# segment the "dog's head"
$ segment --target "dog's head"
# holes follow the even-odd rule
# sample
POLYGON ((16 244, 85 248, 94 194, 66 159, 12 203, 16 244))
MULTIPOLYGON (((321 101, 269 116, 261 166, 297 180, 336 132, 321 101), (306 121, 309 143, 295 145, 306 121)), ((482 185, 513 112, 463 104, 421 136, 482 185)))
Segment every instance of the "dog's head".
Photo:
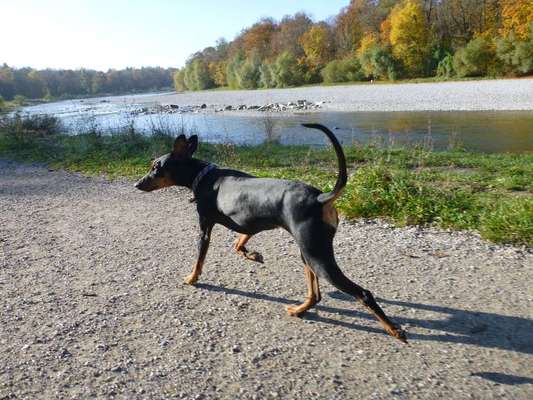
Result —
POLYGON ((151 170, 135 184, 135 187, 143 191, 151 191, 174 185, 182 185, 189 180, 190 168, 189 166, 192 155, 196 150, 198 146, 198 138, 195 134, 188 139, 182 134, 176 138, 174 144, 172 152, 164 155, 152 161, 151 170))

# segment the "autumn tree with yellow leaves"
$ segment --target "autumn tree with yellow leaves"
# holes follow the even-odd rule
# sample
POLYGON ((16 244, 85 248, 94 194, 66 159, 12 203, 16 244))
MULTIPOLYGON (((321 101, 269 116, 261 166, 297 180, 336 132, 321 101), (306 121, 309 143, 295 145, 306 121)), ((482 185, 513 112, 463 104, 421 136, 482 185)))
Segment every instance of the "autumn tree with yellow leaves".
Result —
POLYGON ((303 35, 301 39, 301 43, 303 47, 305 55, 312 65, 323 65, 329 61, 333 55, 332 46, 329 30, 325 24, 320 24, 312 27, 305 33, 303 35))
POLYGON ((523 40, 527 39, 531 23, 533 23, 533 0, 500 0, 501 4, 501 13, 502 23, 501 34, 505 37, 512 33, 514 33, 519 39, 523 40))
POLYGON ((390 30, 389 39, 394 57, 402 63, 408 76, 420 76, 424 74, 427 60, 428 50, 428 30, 425 16, 421 1, 415 0, 405 0, 394 7, 389 17, 390 21, 390 30))

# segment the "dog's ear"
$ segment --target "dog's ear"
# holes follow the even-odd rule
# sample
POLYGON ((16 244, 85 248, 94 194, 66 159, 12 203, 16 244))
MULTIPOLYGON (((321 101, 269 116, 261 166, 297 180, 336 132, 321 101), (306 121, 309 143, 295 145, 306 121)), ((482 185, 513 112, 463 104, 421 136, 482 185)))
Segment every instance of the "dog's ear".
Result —
POLYGON ((189 157, 197 150, 198 146, 198 136, 196 135, 192 135, 188 140, 188 155, 189 157))
POLYGON ((183 158, 187 157, 188 153, 188 147, 189 145, 185 135, 181 134, 175 139, 172 153, 175 157, 179 158, 183 158))

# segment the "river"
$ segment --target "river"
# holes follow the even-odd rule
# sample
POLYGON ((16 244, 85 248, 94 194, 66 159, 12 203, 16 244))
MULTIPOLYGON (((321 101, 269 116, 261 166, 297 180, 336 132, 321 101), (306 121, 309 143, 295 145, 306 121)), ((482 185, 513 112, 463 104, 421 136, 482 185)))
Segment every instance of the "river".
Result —
POLYGON ((469 151, 482 152, 506 152, 519 153, 533 151, 533 111, 430 111, 352 112, 327 111, 287 113, 227 112, 200 111, 168 114, 162 113, 134 115, 146 103, 137 103, 141 95, 106 98, 61 101, 26 107, 22 111, 32 114, 53 114, 61 119, 67 132, 75 134, 93 126, 104 132, 110 132, 122 129, 127 125, 133 125, 135 129, 147 134, 159 127, 176 131, 182 126, 197 133, 203 141, 255 145, 263 142, 268 135, 283 144, 321 145, 325 143, 322 134, 305 129, 299 125, 304 122, 319 122, 333 129, 343 144, 372 144, 390 146, 423 144, 439 151, 459 146, 469 151))

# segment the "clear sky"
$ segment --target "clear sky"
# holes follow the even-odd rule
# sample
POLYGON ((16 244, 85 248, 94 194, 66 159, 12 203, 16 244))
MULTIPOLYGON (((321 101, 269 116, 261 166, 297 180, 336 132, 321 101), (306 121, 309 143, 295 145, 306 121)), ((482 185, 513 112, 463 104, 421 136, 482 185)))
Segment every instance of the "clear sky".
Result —
POLYGON ((305 10, 316 20, 323 20, 338 13, 340 9, 348 4, 350 0, 174 0, 0 0, 0 62, 16 67, 29 66, 36 68, 89 68, 101 70, 116 68, 147 66, 180 67, 193 52, 214 44, 217 38, 224 37, 230 41, 245 27, 249 26, 262 17, 270 16, 279 20, 282 16, 305 10))

